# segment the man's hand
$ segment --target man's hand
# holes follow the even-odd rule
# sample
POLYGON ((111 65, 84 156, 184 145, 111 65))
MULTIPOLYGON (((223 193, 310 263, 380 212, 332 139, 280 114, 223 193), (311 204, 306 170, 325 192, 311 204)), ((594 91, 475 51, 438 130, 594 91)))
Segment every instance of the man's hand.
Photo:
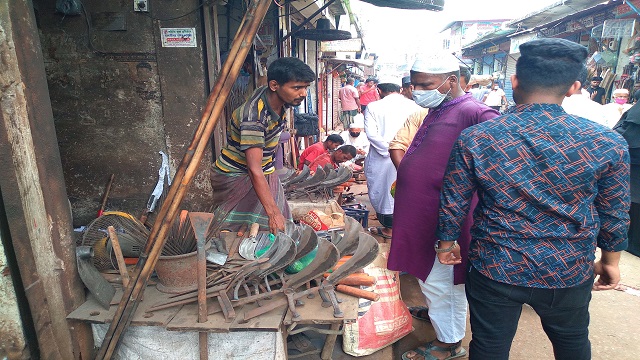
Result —
MULTIPOLYGON (((457 244, 452 250, 448 252, 438 253, 436 254, 440 263, 446 265, 456 265, 462 263, 460 252, 460 248, 457 244)), ((446 244, 446 242, 442 242, 441 248, 446 248, 450 246, 446 244)))
POLYGON ((593 286, 594 291, 610 290, 615 288, 618 284, 620 280, 620 272, 619 267, 617 263, 613 264, 608 264, 601 261, 597 261, 594 265, 594 271, 597 276, 597 278, 593 286))
POLYGON ((277 213, 271 214, 269 216, 269 227, 272 234, 277 235, 278 231, 284 231, 285 229, 285 219, 283 215, 278 211, 277 213))
POLYGON ((357 154, 361 155, 365 155, 365 153, 363 149, 357 149, 357 154))

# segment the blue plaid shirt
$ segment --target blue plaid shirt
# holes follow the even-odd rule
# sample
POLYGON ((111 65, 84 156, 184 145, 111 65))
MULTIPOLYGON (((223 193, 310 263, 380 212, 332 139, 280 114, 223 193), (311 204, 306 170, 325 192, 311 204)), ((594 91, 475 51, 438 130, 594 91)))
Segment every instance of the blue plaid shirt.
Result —
POLYGON ((629 157, 627 143, 618 133, 585 119, 567 114, 558 104, 526 104, 517 106, 510 113, 464 130, 453 148, 442 188, 438 238, 451 241, 457 239, 473 194, 476 190, 480 201, 475 209, 469 257, 470 262, 480 273, 496 281, 514 285, 538 288, 560 288, 573 287, 585 282, 592 276, 596 245, 606 251, 623 251, 627 246, 629 195, 629 157))

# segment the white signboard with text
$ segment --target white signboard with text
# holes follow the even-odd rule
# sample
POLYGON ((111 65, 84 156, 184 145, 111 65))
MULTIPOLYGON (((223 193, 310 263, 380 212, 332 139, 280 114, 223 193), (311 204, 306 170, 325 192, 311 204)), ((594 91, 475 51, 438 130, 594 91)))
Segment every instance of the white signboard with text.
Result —
POLYGON ((161 34, 162 47, 197 47, 196 36, 196 32, 195 28, 160 28, 161 34))

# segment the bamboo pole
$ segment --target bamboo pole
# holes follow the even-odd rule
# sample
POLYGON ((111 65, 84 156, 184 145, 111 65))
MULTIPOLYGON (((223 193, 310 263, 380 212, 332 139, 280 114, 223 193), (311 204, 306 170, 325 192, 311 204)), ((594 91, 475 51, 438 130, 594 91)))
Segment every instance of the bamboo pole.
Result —
POLYGON ((131 285, 127 287, 97 355, 95 359, 110 359, 116 351, 122 336, 129 324, 135 311, 166 240, 167 234, 177 213, 181 202, 192 180, 199 165, 213 129, 218 119, 229 94, 231 88, 250 49, 257 31, 270 5, 271 0, 253 0, 249 6, 235 37, 228 58, 223 67, 220 75, 209 97, 199 125, 175 175, 173 184, 162 207, 135 269, 131 285))

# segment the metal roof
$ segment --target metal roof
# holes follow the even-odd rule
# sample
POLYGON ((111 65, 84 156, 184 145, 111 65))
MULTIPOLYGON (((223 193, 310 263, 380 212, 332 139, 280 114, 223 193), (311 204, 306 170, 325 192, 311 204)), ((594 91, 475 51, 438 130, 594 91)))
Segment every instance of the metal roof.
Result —
POLYGON ((599 2, 593 6, 588 7, 584 9, 576 11, 564 17, 558 19, 554 19, 550 21, 545 21, 541 23, 534 27, 528 28, 521 28, 515 33, 510 36, 514 36, 543 29, 552 27, 559 23, 568 19, 569 18, 579 18, 590 13, 594 13, 608 8, 620 5, 620 2, 615 1, 599 2))
POLYGON ((478 47, 490 43, 493 45, 497 41, 503 40, 508 38, 508 36, 516 32, 516 29, 501 29, 495 32, 489 33, 462 47, 463 50, 478 47))
POLYGON ((562 21, 569 17, 578 17, 583 14, 614 6, 620 5, 621 1, 583 0, 566 0, 559 1, 544 8, 518 19, 509 22, 504 25, 510 29, 503 29, 483 36, 469 44, 462 47, 463 51, 485 45, 489 43, 493 44, 511 37, 517 35, 540 29, 562 21))
MULTIPOLYGON (((589 9, 600 4, 606 4, 611 2, 609 1, 595 0, 561 0, 546 7, 526 15, 519 19, 513 20, 507 23, 506 26, 520 30, 535 28, 545 24, 563 19, 568 16, 573 15, 584 10, 589 9)), ((622 1, 610 1, 621 5, 622 1)))

